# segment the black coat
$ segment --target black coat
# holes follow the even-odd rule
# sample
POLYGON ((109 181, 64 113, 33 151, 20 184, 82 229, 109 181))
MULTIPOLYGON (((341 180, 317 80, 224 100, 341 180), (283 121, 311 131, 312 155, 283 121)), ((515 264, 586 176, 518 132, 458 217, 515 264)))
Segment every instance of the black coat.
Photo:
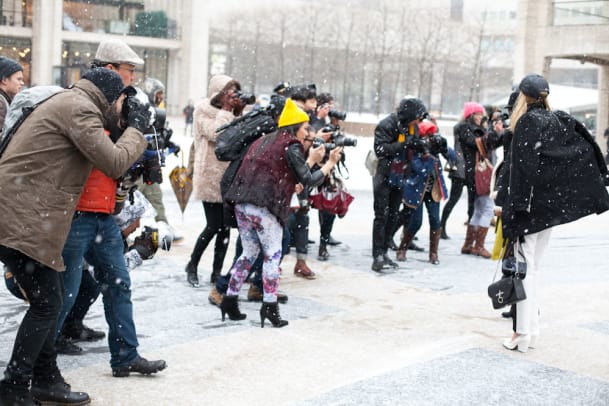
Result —
POLYGON ((467 119, 458 123, 454 128, 454 133, 460 143, 465 164, 465 182, 468 187, 475 188, 475 175, 476 153, 478 151, 476 143, 476 138, 482 138, 490 159, 491 151, 497 148, 503 144, 503 137, 493 132, 487 133, 482 127, 478 126, 472 121, 467 119))
POLYGON ((509 187, 503 208, 502 220, 504 236, 512 239, 519 236, 535 233, 554 226, 570 222, 593 213, 599 214, 609 209, 609 196, 603 182, 603 175, 608 171, 602 162, 602 154, 591 136, 580 123, 564 112, 549 112, 540 104, 532 104, 516 124, 511 146, 509 168, 509 187))
POLYGON ((408 128, 402 125, 399 121, 396 113, 392 113, 387 117, 379 122, 374 133, 374 150, 378 158, 378 164, 376 176, 388 177, 391 161, 395 158, 399 158, 406 148, 414 148, 416 142, 418 142, 418 126, 415 126, 415 135, 408 135, 408 128), (400 133, 405 135, 405 142, 398 141, 400 133))

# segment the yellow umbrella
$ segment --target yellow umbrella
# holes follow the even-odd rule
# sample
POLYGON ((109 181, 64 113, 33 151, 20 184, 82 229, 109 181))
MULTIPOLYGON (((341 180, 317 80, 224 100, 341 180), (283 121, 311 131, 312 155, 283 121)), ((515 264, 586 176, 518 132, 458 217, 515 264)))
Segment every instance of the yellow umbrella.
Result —
POLYGON ((181 210, 182 214, 183 214, 193 189, 192 178, 188 173, 188 168, 184 167, 184 155, 182 151, 182 164, 176 167, 170 172, 169 179, 181 210))

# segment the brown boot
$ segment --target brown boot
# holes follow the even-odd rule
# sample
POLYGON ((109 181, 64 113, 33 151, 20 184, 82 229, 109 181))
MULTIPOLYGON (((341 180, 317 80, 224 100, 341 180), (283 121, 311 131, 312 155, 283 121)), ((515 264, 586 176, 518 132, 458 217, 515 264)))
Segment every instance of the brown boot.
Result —
POLYGON ((297 276, 302 277, 306 279, 315 279, 316 274, 308 267, 305 260, 303 259, 297 259, 297 261, 294 268, 294 275, 297 276))
POLYGON ((439 242, 442 232, 442 228, 438 228, 440 229, 430 230, 430 247, 429 262, 435 265, 439 265, 438 250, 439 242))
POLYGON ((408 249, 408 247, 414 237, 415 236, 411 234, 405 229, 404 229, 401 242, 396 252, 396 260, 402 262, 406 261, 406 253, 408 249))
POLYGON ((472 250, 474 242, 476 238, 477 231, 477 227, 476 226, 468 225, 466 234, 466 238, 464 243, 461 249, 461 253, 464 254, 472 254, 472 250))
POLYGON ((476 237, 475 244, 470 253, 473 255, 481 256, 485 258, 491 258, 491 253, 486 250, 484 246, 485 239, 488 231, 488 227, 478 227, 478 231, 476 237))

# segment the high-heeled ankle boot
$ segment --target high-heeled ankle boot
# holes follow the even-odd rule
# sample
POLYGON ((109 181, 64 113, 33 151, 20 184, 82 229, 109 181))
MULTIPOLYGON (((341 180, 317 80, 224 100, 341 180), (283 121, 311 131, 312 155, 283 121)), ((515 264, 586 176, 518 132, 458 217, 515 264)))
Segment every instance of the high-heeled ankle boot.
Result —
POLYGON ((241 313, 238 306, 238 296, 234 296, 224 295, 222 301, 220 305, 222 320, 223 322, 225 319, 225 314, 228 314, 230 320, 236 320, 234 321, 243 320, 247 318, 246 314, 241 313))
POLYGON ((531 340, 531 335, 520 334, 515 338, 508 338, 504 340, 503 345, 506 349, 512 350, 516 349, 523 353, 527 353, 531 340))
POLYGON ((273 327, 280 328, 285 326, 289 324, 288 321, 282 319, 279 312, 278 302, 263 302, 262 306, 260 310, 261 328, 263 328, 265 319, 267 319, 272 323, 273 327))
POLYGON ((294 275, 297 276, 302 277, 306 279, 315 279, 316 275, 313 271, 309 268, 304 259, 297 259, 294 269, 294 275))
POLYGON ((323 261, 327 261, 329 258, 330 257, 329 252, 328 252, 326 243, 320 242, 318 254, 318 260, 323 261))
POLYGON ((197 288, 200 286, 199 283, 197 271, 196 267, 190 262, 187 265, 185 270, 187 274, 187 282, 193 287, 197 288))
POLYGON ((415 235, 411 234, 406 230, 404 230, 401 242, 396 252, 396 260, 402 262, 406 261, 406 253, 412 240, 414 236, 415 235))

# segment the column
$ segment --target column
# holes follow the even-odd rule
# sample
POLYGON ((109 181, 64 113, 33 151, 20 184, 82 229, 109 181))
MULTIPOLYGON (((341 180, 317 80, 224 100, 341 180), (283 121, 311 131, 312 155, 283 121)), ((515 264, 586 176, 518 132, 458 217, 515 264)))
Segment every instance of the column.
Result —
POLYGON ((609 65, 603 65, 599 66, 598 87, 598 104, 596 122, 596 141, 601 146, 602 150, 606 152, 607 144, 603 136, 604 132, 609 126, 609 65))
POLYGON ((61 65, 61 48, 62 44, 61 37, 62 24, 63 4, 62 0, 52 0, 48 1, 33 1, 32 48, 32 68, 31 81, 32 85, 46 85, 53 84, 53 67, 61 65))

